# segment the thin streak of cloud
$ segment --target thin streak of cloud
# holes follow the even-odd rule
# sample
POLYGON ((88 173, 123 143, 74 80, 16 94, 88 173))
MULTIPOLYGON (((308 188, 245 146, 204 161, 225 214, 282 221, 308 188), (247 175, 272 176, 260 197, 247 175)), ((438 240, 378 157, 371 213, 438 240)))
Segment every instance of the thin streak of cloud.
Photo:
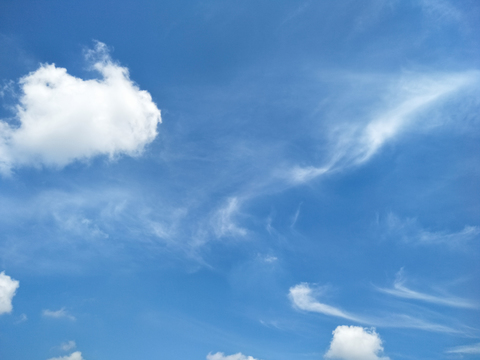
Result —
POLYGON ((476 343, 476 344, 460 346, 452 348, 446 351, 446 353, 453 354, 463 354, 467 355, 474 354, 480 354, 480 343, 476 343))
POLYGON ((383 318, 379 318, 373 319, 367 324, 373 326, 389 328, 405 328, 422 330, 426 331, 443 333, 467 336, 472 336, 472 329, 467 329, 461 330, 453 328, 452 327, 427 321, 419 318, 404 314, 391 314, 383 318))
POLYGON ((75 317, 67 312, 65 308, 61 308, 61 309, 55 311, 47 309, 44 309, 41 314, 45 317, 59 319, 64 318, 73 321, 77 320, 76 319, 75 317))
POLYGON ((439 245, 443 244, 453 248, 467 244, 470 241, 476 238, 480 235, 480 227, 477 226, 465 225, 463 229, 459 231, 430 231, 422 227, 419 223, 416 218, 410 218, 402 219, 392 213, 389 213, 384 224, 380 224, 385 228, 387 237, 399 237, 403 242, 419 245, 439 245))
POLYGON ((302 203, 301 202, 298 206, 296 211, 293 217, 292 222, 290 226, 291 229, 292 227, 292 230, 295 225, 297 221, 300 214, 301 207, 302 203))
POLYGON ((381 318, 379 317, 368 317, 360 316, 347 312, 336 307, 319 302, 314 296, 314 291, 308 283, 301 283, 290 288, 289 297, 292 303, 293 307, 301 310, 323 314, 329 316, 341 318, 371 326, 401 328, 409 328, 435 332, 455 334, 463 335, 467 334, 465 331, 454 329, 448 326, 434 323, 408 315, 402 314, 390 314, 381 318))
POLYGON ((402 298, 417 300, 446 306, 462 308, 477 308, 478 305, 468 300, 456 297, 444 297, 432 295, 412 290, 405 286, 405 280, 402 275, 402 270, 397 274, 397 278, 394 283, 392 288, 376 288, 378 291, 394 296, 402 298))

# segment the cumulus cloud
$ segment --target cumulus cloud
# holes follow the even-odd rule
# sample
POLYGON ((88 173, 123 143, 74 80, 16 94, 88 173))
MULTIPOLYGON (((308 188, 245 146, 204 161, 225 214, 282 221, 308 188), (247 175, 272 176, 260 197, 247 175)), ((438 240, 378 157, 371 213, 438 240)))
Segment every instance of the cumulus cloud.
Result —
POLYGON ((65 318, 73 321, 77 319, 72 315, 67 312, 65 308, 61 308, 61 309, 54 311, 46 309, 42 311, 42 315, 45 317, 55 318, 59 319, 61 318, 65 318))
POLYGON ((382 340, 380 338, 373 328, 371 329, 355 326, 338 326, 333 332, 333 338, 331 342, 329 350, 325 354, 325 359, 358 360, 389 360, 389 358, 381 356, 383 352, 382 340))
POLYGON ((222 352, 218 352, 214 354, 209 353, 206 358, 208 360, 259 360, 249 356, 244 355, 241 353, 239 353, 231 355, 226 355, 222 352))
POLYGON ((82 357, 81 352, 77 351, 69 355, 66 356, 51 358, 47 360, 86 360, 82 357))
POLYGON ((394 281, 393 288, 377 288, 377 290, 390 295, 402 298, 418 300, 422 301, 446 306, 462 308, 477 308, 478 305, 468 300, 456 297, 441 296, 424 293, 413 290, 405 286, 406 280, 403 275, 403 269, 397 273, 396 281, 394 281))
POLYGON ((301 310, 309 311, 342 318, 356 321, 360 321, 358 318, 339 309, 335 307, 325 304, 321 303, 315 299, 314 294, 314 290, 306 283, 301 283, 290 288, 289 293, 289 297, 295 307, 301 310))
POLYGON ((0 315, 4 313, 9 313, 13 310, 12 304, 12 300, 15 295, 16 291, 19 286, 19 282, 13 279, 9 276, 4 273, 6 272, 1 272, 0 275, 0 315))
POLYGON ((76 160, 84 160, 100 155, 106 155, 111 158, 123 154, 134 156, 141 153, 145 145, 153 141, 157 134, 157 125, 161 120, 160 112, 147 91, 141 90, 129 77, 128 69, 119 65, 112 60, 105 44, 97 42, 94 49, 87 52, 87 59, 93 63, 93 69, 101 75, 100 79, 85 80, 68 74, 67 69, 50 64, 43 64, 35 71, 21 78, 19 82, 22 92, 15 113, 16 125, 0 120, 0 171, 7 175, 13 168, 26 165, 62 167, 76 160))

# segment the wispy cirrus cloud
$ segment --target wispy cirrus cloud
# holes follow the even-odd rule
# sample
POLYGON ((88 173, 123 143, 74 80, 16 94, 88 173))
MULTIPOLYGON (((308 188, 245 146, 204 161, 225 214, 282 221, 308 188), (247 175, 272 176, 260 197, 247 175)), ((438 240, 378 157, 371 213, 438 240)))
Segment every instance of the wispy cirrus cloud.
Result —
POLYGON ((382 288, 376 287, 377 290, 383 293, 391 295, 396 297, 421 301, 436 304, 452 307, 463 308, 469 308, 473 309, 478 307, 478 304, 466 299, 456 297, 448 296, 433 295, 413 290, 405 286, 406 279, 404 277, 402 269, 398 272, 392 288, 382 288))
POLYGON ((67 319, 73 321, 77 319, 72 315, 63 307, 61 309, 53 311, 54 310, 44 309, 42 312, 42 316, 49 318, 60 319, 67 319))
POLYGON ((217 237, 232 236, 244 236, 247 234, 247 230, 237 225, 235 221, 235 216, 238 214, 240 206, 240 200, 236 197, 232 197, 227 200, 225 205, 218 209, 215 213, 212 218, 212 225, 214 233, 217 237))
POLYGON ((304 167, 294 166, 286 176, 292 184, 304 183, 324 174, 364 164, 380 151, 385 144, 394 140, 407 130, 419 125, 425 118, 420 115, 438 105, 448 98, 471 85, 477 83, 480 76, 479 71, 467 71, 460 73, 451 73, 424 75, 420 74, 412 74, 406 76, 395 83, 384 98, 383 104, 371 109, 368 116, 358 114, 359 119, 330 127, 330 154, 325 164, 321 167, 311 166, 304 167))
POLYGON ((289 297, 293 305, 298 309, 312 312, 321 313, 330 316, 338 317, 359 322, 363 322, 358 317, 350 314, 340 309, 320 302, 315 299, 314 295, 315 291, 311 288, 309 284, 305 283, 301 283, 290 288, 289 293, 289 297))
POLYGON ((404 328, 409 328, 435 332, 439 332, 455 334, 465 334, 464 330, 458 330, 446 325, 439 324, 413 316, 402 314, 391 313, 380 317, 376 316, 361 316, 343 310, 334 306, 321 303, 315 296, 315 289, 311 287, 308 283, 301 283, 290 288, 289 297, 294 308, 305 311, 323 314, 329 316, 341 318, 370 326, 404 328))
POLYGON ((480 354, 480 343, 475 343, 475 344, 459 346, 447 350, 444 352, 451 354, 463 354, 467 355, 474 354, 480 354))
POLYGON ((437 231, 433 231, 423 228, 416 218, 408 218, 402 219, 393 213, 389 213, 386 218, 385 222, 380 224, 385 230, 385 236, 400 238, 403 242, 418 245, 445 245, 454 248, 465 244, 479 237, 480 233, 480 226, 465 225, 464 228, 458 231, 449 231, 443 230, 437 231))

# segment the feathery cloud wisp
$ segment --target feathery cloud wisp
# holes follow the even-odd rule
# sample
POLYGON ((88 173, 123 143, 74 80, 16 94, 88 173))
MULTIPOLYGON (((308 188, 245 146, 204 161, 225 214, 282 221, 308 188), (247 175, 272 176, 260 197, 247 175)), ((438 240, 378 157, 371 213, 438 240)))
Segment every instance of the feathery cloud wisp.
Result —
POLYGON ((309 285, 305 283, 301 283, 290 288, 289 293, 289 297, 295 307, 301 310, 309 311, 342 318, 355 321, 359 321, 358 318, 343 311, 335 307, 325 304, 319 302, 314 298, 312 289, 309 285))
POLYGON ((448 326, 439 324, 420 318, 404 314, 391 314, 380 317, 368 317, 355 315, 342 310, 336 307, 319 302, 314 295, 314 291, 308 283, 302 283, 290 288, 289 297, 294 307, 301 310, 318 313, 326 315, 345 319, 372 326, 385 327, 407 328, 418 329, 427 331, 448 333, 455 334, 466 334, 467 332, 455 329, 448 326))
POLYGON ((66 308, 61 308, 61 309, 54 311, 48 309, 44 309, 42 312, 43 317, 58 318, 56 319, 65 318, 73 321, 77 319, 72 315, 68 313, 65 309, 66 308))
POLYGON ((225 206, 221 208, 214 214, 212 224, 214 232, 217 237, 230 236, 245 236, 247 232, 246 229, 239 227, 234 221, 234 216, 238 213, 240 205, 237 197, 230 198, 225 206))
POLYGON ((443 244, 452 247, 460 246, 476 238, 480 235, 480 227, 477 226, 465 225, 463 229, 458 231, 431 231, 422 227, 419 223, 416 218, 410 218, 402 219, 393 213, 389 213, 385 222, 385 226, 386 235, 390 236, 399 237, 403 242, 419 245, 439 245, 443 244))
POLYGON ((330 172, 362 164, 368 161, 380 150, 383 145, 397 137, 407 129, 417 124, 420 112, 437 104, 440 100, 453 95, 466 86, 478 81, 479 73, 475 71, 447 74, 437 74, 433 76, 417 76, 399 81, 392 91, 391 99, 381 108, 372 112, 368 121, 359 124, 349 123, 332 130, 332 151, 329 159, 323 167, 310 166, 306 167, 294 167, 287 176, 290 182, 294 184, 303 183, 330 172))
POLYGON ((437 296, 424 293, 416 291, 410 289, 404 285, 405 281, 402 270, 400 270, 395 281, 394 280, 393 288, 377 288, 378 291, 394 296, 402 298, 418 300, 422 301, 446 306, 462 308, 477 308, 478 306, 471 301, 465 299, 454 297, 437 296))
POLYGON ((446 353, 457 354, 480 354, 480 343, 476 343, 476 344, 460 346, 452 348, 446 351, 446 353))

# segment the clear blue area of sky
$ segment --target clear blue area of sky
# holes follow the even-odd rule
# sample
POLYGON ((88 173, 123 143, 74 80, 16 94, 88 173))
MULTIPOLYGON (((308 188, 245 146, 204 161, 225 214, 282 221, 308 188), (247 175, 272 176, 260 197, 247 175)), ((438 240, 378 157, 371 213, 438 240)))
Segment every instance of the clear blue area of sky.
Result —
MULTIPOLYGON (((474 0, 258 1, 59 1, 1 0, 0 5, 0 80, 4 86, 14 81, 17 94, 3 93, 1 118, 9 118, 20 93, 17 80, 46 63, 67 69, 69 74, 84 79, 96 78, 83 55, 97 40, 106 44, 114 61, 129 69, 131 80, 148 92, 163 114, 157 137, 140 156, 96 157, 62 167, 20 166, 0 179, 0 270, 20 282, 10 314, 0 315, 0 358, 4 360, 42 360, 65 355, 58 346, 73 339, 85 360, 164 359, 187 360, 204 359, 209 352, 240 353, 264 360, 321 360, 332 339, 332 331, 339 325, 375 326, 389 359, 454 359, 460 356, 448 350, 480 342, 480 243, 480 97, 480 2, 474 0), (373 321, 354 321, 294 306, 288 289, 307 282, 320 302, 373 321), (356 155, 364 145, 359 137, 372 121, 394 118, 402 124, 362 161, 356 155), (408 112, 403 109, 428 90, 451 86, 460 77, 471 82, 408 112), (393 296, 396 283, 427 297, 393 296), (331 163, 335 166, 323 175, 300 176, 331 163), (445 305, 444 299, 467 299, 473 306, 445 305), (53 318, 41 314, 64 309, 68 316, 53 318)), ((466 360, 479 355, 462 354, 466 360)))

